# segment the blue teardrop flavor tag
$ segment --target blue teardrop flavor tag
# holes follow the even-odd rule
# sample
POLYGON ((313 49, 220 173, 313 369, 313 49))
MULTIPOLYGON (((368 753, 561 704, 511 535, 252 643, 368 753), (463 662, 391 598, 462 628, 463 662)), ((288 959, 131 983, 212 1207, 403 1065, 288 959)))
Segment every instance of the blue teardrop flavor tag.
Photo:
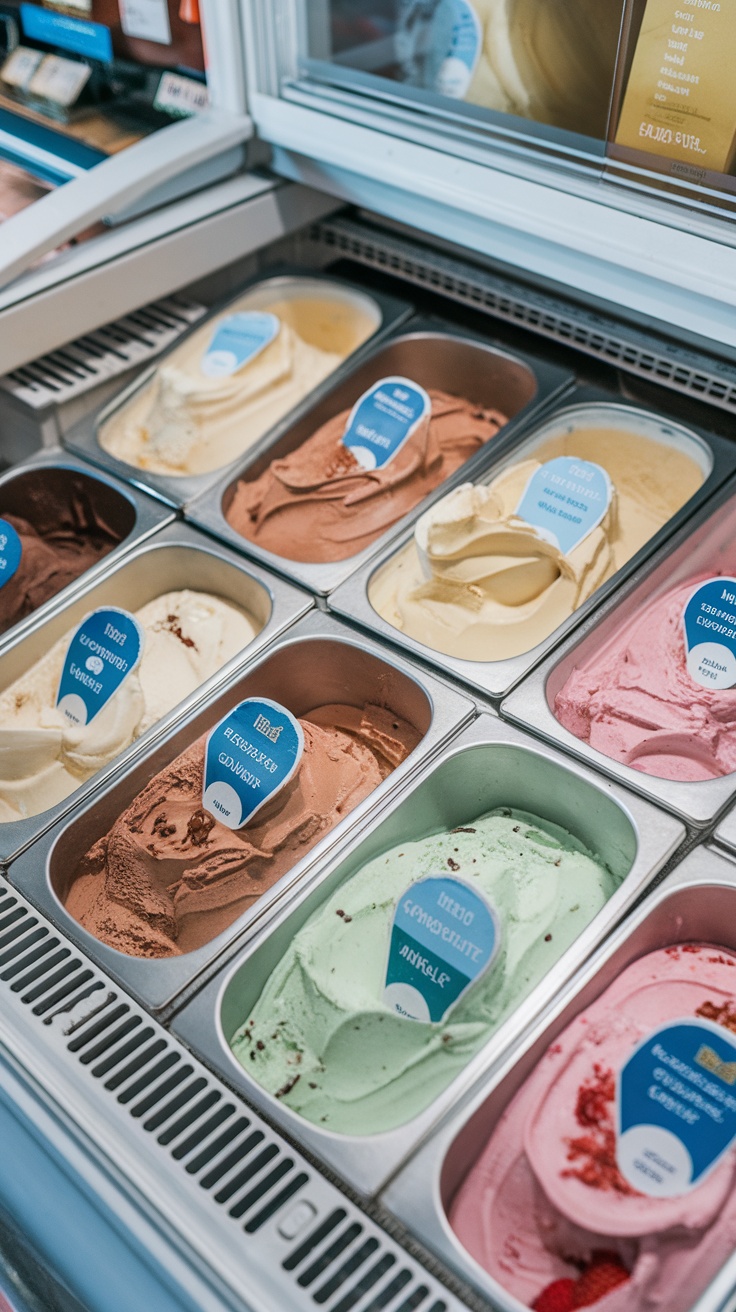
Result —
POLYGON ((716 577, 701 584, 693 591, 684 609, 683 620, 687 667, 690 677, 701 686, 717 690, 729 689, 736 685, 736 579, 729 577, 716 577))
POLYGON ((0 588, 4 586, 16 573, 22 559, 22 544, 19 535, 9 522, 4 519, 0 519, 0 588))
POLYGON ((657 1198, 676 1198, 697 1187, 727 1152, 736 1138, 736 1043, 721 1026, 702 1019, 684 1019, 659 1028, 640 1044, 619 1073, 617 1092, 617 1162, 622 1175, 640 1193, 657 1198))
POLYGON ((516 512, 517 516, 539 530, 540 534, 567 555, 576 547, 601 523, 609 508, 614 493, 608 473, 599 465, 572 457, 558 457, 542 465, 530 478, 516 512))
POLYGON ((383 998, 390 1009, 406 1019, 423 1022, 440 1022, 471 985, 488 970, 501 948, 500 924, 491 906, 463 881, 439 876, 419 880, 406 889, 397 903, 392 926, 383 998))
POLYGON ((212 729, 206 742, 203 807, 226 827, 236 831, 253 819, 257 812, 288 783, 299 766, 304 748, 304 735, 300 723, 286 708, 267 698, 250 698, 239 704, 212 729))
POLYGON ((362 467, 367 470, 380 469, 389 463, 398 453, 425 418, 431 414, 431 400, 424 388, 399 375, 381 379, 361 396, 351 412, 342 441, 362 467))
POLYGON ((453 26, 450 46, 438 70, 435 88, 438 94, 462 100, 469 90, 481 53, 483 41, 483 29, 474 6, 467 0, 451 0, 453 11, 453 26))
POLYGON ((200 364, 201 373, 209 377, 220 377, 232 375, 251 362, 274 341, 280 330, 280 321, 273 313, 241 312, 230 316, 221 321, 217 327, 207 351, 200 364))
POLYGON ((91 722, 117 692, 139 663, 145 642, 144 631, 132 615, 118 608, 106 607, 93 611, 82 621, 71 640, 64 660, 57 699, 57 707, 72 725, 83 726, 91 722))

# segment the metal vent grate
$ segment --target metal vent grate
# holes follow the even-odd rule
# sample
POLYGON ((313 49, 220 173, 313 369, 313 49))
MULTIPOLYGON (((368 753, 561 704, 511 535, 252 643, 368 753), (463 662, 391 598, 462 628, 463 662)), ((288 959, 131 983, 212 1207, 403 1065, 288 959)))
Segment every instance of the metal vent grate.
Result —
POLYGON ((642 330, 625 329, 613 318, 573 305, 551 295, 519 284, 386 231, 377 231, 354 220, 338 218, 321 223, 312 230, 312 239, 366 266, 386 272, 416 286, 438 292, 456 302, 528 329, 542 336, 570 346, 632 374, 708 402, 730 412, 736 412, 736 367, 675 345, 642 330))
MULTIPOLYGON (((0 1012, 0 1030, 13 1010, 21 1009, 25 1036, 31 1016, 39 1026, 30 1038, 36 1052, 45 1039, 50 1058, 49 1093, 62 1099, 61 1073, 83 1082, 85 1099, 100 1105, 105 1124, 120 1130, 125 1141, 124 1168, 134 1183, 139 1160, 155 1173, 157 1186, 192 1207, 192 1233, 202 1235, 203 1257, 218 1271, 217 1240, 231 1265, 234 1259, 253 1287, 261 1270, 275 1311, 323 1308, 328 1312, 457 1312, 465 1306, 259 1117, 81 954, 15 891, 0 884, 0 990, 6 992, 0 1012), (279 1301, 273 1302, 274 1281, 279 1288, 279 1301)), ((78 1112, 87 1130, 95 1118, 86 1119, 78 1112)), ((65 1100, 74 1115, 74 1098, 65 1100)))
POLYGON ((144 307, 24 366, 0 378, 0 388, 13 395, 15 399, 36 410, 75 399, 102 383, 112 379, 133 367, 145 364, 174 342, 191 325, 205 314, 205 307, 180 295, 175 295, 144 307))

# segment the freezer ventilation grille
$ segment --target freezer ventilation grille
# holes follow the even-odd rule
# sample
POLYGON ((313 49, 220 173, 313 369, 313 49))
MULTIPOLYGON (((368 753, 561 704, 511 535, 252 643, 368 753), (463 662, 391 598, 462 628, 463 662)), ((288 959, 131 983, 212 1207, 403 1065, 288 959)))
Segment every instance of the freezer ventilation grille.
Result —
POLYGON ((319 223, 311 232, 314 240, 364 265, 391 274, 411 284, 437 292, 458 303, 515 324, 604 361, 627 372, 701 399, 728 411, 736 412, 736 370, 725 363, 678 347, 643 331, 626 330, 615 320, 522 285, 389 232, 340 218, 319 223))
POLYGON ((56 1069, 60 1058, 87 1073, 96 1097, 105 1099, 105 1112, 134 1122, 149 1164, 154 1147, 168 1158, 167 1171, 180 1167, 176 1193, 186 1188, 199 1206, 218 1211, 218 1230, 231 1255, 234 1236, 239 1233, 251 1285, 257 1280, 259 1262, 268 1273, 268 1288, 277 1279, 284 1308, 294 1312, 317 1307, 333 1312, 458 1312, 464 1306, 259 1117, 208 1072, 156 1022, 134 1004, 14 891, 0 886, 0 987, 47 1030, 56 1069))
POLYGON ((53 404, 59 405, 77 398, 95 387, 153 359, 205 313, 205 307, 180 295, 174 295, 146 306, 96 330, 0 378, 0 387, 19 401, 36 411, 53 404))

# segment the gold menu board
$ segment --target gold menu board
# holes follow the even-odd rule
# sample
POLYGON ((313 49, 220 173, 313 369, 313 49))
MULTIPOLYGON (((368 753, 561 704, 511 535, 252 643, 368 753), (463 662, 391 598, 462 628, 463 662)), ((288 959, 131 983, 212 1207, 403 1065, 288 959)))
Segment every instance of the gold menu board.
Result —
POLYGON ((642 23, 616 135, 616 144, 691 164, 695 168, 718 173, 728 172, 733 162, 736 139, 736 79, 733 68, 736 45, 736 0, 648 0, 642 23))

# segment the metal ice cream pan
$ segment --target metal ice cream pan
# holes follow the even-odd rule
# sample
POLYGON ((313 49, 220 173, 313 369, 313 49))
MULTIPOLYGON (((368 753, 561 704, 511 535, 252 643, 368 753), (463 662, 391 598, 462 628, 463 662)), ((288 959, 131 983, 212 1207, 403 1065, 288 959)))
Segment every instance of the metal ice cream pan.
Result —
POLYGON ((490 483, 507 468, 532 456, 540 444, 579 428, 622 428, 662 443, 664 469, 668 448, 689 454, 703 473, 703 484, 683 507, 629 560, 574 613, 537 646, 517 656, 486 662, 466 660, 439 652, 401 632, 377 613, 369 597, 375 579, 414 538, 411 528, 377 560, 365 566, 330 597, 330 608, 376 633, 496 701, 503 696, 596 607, 618 587, 690 517, 735 470, 736 449, 722 438, 679 425, 655 412, 615 401, 607 393, 582 387, 571 394, 573 403, 551 415, 511 450, 504 449, 499 461, 490 447, 481 468, 466 466, 458 482, 490 483))
POLYGON ((713 836, 716 843, 727 850, 731 855, 736 856, 736 807, 725 815, 713 836))
POLYGON ((307 407, 346 367, 346 363, 405 320, 412 312, 409 304, 379 292, 367 292, 327 273, 310 270, 297 272, 289 268, 289 272, 277 272, 272 276, 260 274, 250 279, 214 306, 110 401, 72 426, 64 437, 65 445, 87 459, 127 481, 143 488, 175 507, 181 507, 222 479, 224 471, 238 467, 237 461, 200 475, 165 475, 145 470, 121 460, 104 449, 98 439, 99 429, 134 403, 138 393, 147 387, 157 372, 197 333, 206 333, 213 321, 248 295, 247 310, 266 311, 277 301, 311 296, 346 304, 365 315, 372 326, 369 336, 335 370, 280 421, 256 440, 251 450, 259 450, 297 414, 307 407))
POLYGON ((187 506, 187 518, 253 558, 324 597, 384 549, 433 502, 473 474, 484 461, 511 446, 525 425, 573 383, 572 374, 534 358, 510 353, 478 336, 462 333, 438 318, 417 318, 346 371, 277 437, 245 454, 235 472, 231 471, 211 490, 187 506), (293 453, 324 424, 344 410, 351 409, 362 394, 377 382, 389 376, 407 377, 427 389, 438 389, 466 399, 477 406, 501 410, 510 419, 496 437, 391 528, 360 552, 343 560, 327 563, 302 563, 266 550, 234 531, 226 517, 239 481, 257 479, 272 463, 293 453))
POLYGON ((133 611, 169 591, 190 589, 212 593, 245 609, 258 634, 253 641, 111 762, 56 805, 28 819, 0 823, 0 862, 7 863, 30 843, 97 790, 127 762, 140 756, 169 726, 179 720, 213 690, 254 659, 287 628, 311 609, 312 603, 308 595, 256 568, 185 524, 172 523, 153 538, 132 549, 105 572, 74 593, 73 598, 9 643, 0 656, 0 688, 4 689, 33 666, 66 633, 74 629, 89 612, 105 604, 133 611))
MULTIPOLYGON (((483 1084, 460 1103, 383 1194, 382 1203, 419 1240, 448 1266, 475 1287, 497 1312, 528 1312, 527 1306, 505 1291, 467 1252, 449 1225, 448 1214, 456 1193, 479 1158, 507 1106, 562 1031, 603 993, 620 973, 641 956, 668 946, 688 942, 712 943, 736 952, 736 866, 707 847, 696 848, 643 902, 592 957, 557 997, 483 1084)), ((736 1254, 699 1299, 693 1312, 718 1312, 736 1282, 736 1254)))
POLYGON ((383 818, 367 835, 358 835, 349 852, 336 857, 309 883, 303 883, 254 943, 173 1018, 172 1029, 256 1107, 363 1196, 374 1196, 467 1088, 504 1057, 509 1048, 634 903, 686 834, 679 822, 545 748, 537 746, 527 737, 488 714, 481 716, 447 747, 440 762, 426 769, 408 793, 394 799, 383 818), (351 876, 373 858, 403 842, 471 823, 498 805, 527 811, 564 827, 601 858, 622 882, 607 904, 461 1073, 423 1113, 396 1129, 364 1137, 337 1134, 310 1123, 267 1092, 248 1073, 232 1054, 228 1043, 250 1014, 270 975, 303 925, 351 876))
POLYGON ((604 648, 637 613, 641 613, 668 592, 695 577, 736 573, 736 544, 733 531, 736 512, 736 481, 730 480, 717 496, 617 593, 562 646, 512 692, 500 707, 502 716, 539 734, 682 817, 690 825, 699 829, 710 824, 736 793, 736 773, 694 783, 658 778, 612 759, 568 731, 554 715, 555 698, 575 669, 604 648))
POLYGON ((174 519, 173 512, 158 501, 96 470, 61 450, 46 449, 0 475, 0 517, 9 513, 33 523, 31 498, 37 490, 57 496, 60 505, 68 504, 74 487, 81 487, 91 506, 120 537, 120 543, 75 580, 0 636, 0 652, 43 619, 71 600, 79 589, 87 586, 133 549, 174 519))
POLYGON ((142 758, 140 752, 78 808, 72 818, 61 822, 9 867, 8 878, 45 912, 71 939, 143 1004, 154 1010, 162 1009, 221 957, 252 936, 259 922, 335 848, 381 810, 387 800, 475 714, 473 704, 438 681, 385 654, 377 645, 353 634, 330 618, 315 612, 295 626, 275 647, 228 678, 227 682, 159 736, 142 758), (73 919, 62 904, 69 879, 92 844, 107 833, 116 820, 152 778, 246 697, 265 696, 279 702, 297 716, 333 702, 361 706, 367 702, 387 707, 411 722, 424 737, 412 754, 244 914, 204 947, 166 960, 131 957, 100 942, 73 919))

